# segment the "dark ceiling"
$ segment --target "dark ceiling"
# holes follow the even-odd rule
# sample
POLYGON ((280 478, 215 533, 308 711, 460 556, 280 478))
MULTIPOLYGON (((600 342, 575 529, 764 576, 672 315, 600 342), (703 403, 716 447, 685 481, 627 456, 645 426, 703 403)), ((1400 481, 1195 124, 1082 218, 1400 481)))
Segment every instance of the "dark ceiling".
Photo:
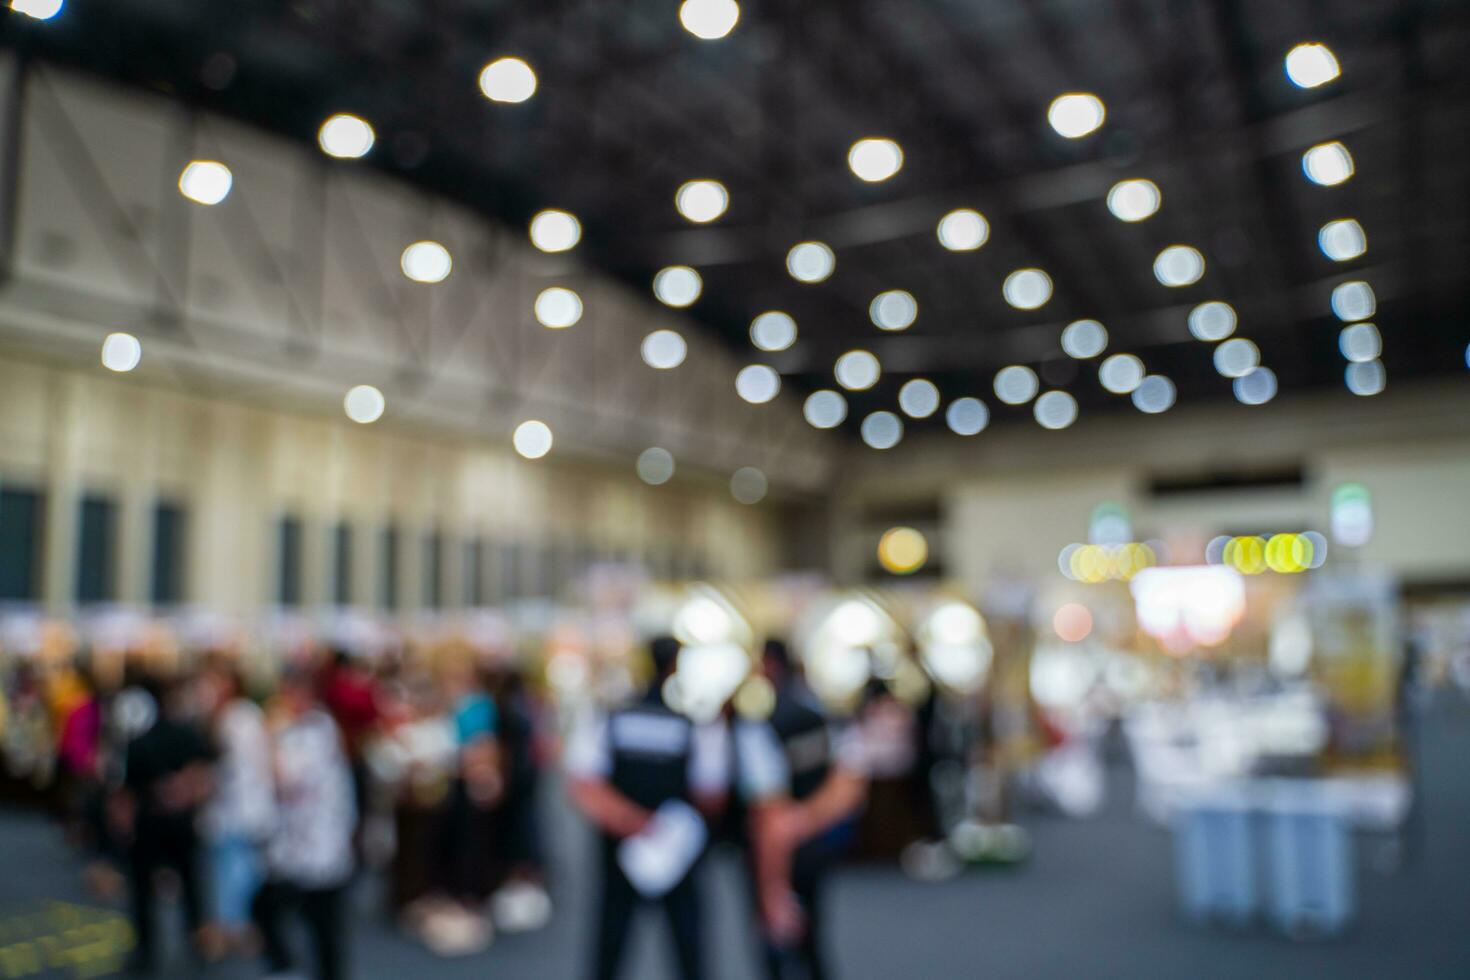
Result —
POLYGON ((659 266, 688 263, 702 271, 706 291, 690 312, 739 351, 776 366, 799 388, 831 387, 834 358, 857 345, 878 353, 886 374, 874 390, 852 396, 850 419, 895 403, 899 384, 922 374, 950 397, 975 393, 991 403, 998 421, 1029 416, 1029 409, 995 406, 990 379, 1004 363, 1028 363, 1091 410, 1134 410, 1099 386, 1094 366, 1063 357, 1058 334, 1070 319, 1096 317, 1112 332, 1111 351, 1132 351, 1178 384, 1180 404, 1230 398, 1230 387, 1184 324, 1189 307, 1208 298, 1230 300, 1287 396, 1313 386, 1346 392, 1328 293, 1342 278, 1366 278, 1377 292, 1389 382, 1466 370, 1470 299, 1470 4, 1448 0, 1114 0, 742 0, 739 26, 723 41, 701 42, 679 27, 677 0, 68 0, 61 16, 45 24, 0 17, 5 43, 156 90, 310 141, 328 113, 351 110, 371 120, 380 138, 368 162, 521 226, 541 206, 567 207, 584 221, 583 257, 646 290, 659 266), (491 104, 477 90, 479 68, 502 53, 526 57, 540 76, 536 96, 521 106, 491 104), (1064 140, 1045 121, 1051 98, 1080 88, 1107 103, 1107 124, 1086 139, 1064 140), (1283 55, 1302 40, 1326 41, 1342 61, 1342 78, 1317 90, 1297 90, 1284 75, 1283 55), (731 189, 731 210, 713 226, 692 227, 674 211, 674 189, 693 177, 716 177, 731 189), (846 169, 848 145, 867 134, 898 139, 907 161, 893 180, 868 186, 846 169), (1123 177, 1149 177, 1163 189, 1163 210, 1138 225, 1114 220, 1103 203, 1109 186, 1123 177), (1356 159, 1356 177, 1334 189, 1312 185, 1301 175, 1301 152, 1326 139, 1342 139, 1356 159), (958 206, 978 208, 991 221, 991 240, 977 253, 948 253, 936 243, 935 222, 958 206), (1199 284, 1168 290, 1152 277, 1153 254, 1175 241, 1198 246, 1209 264, 1199 284), (1053 276, 1056 295, 1040 311, 1020 312, 1003 303, 1000 284, 1009 270, 1035 264, 1053 276), (837 249, 837 273, 822 285, 798 285, 784 271, 787 248, 814 237, 837 249), (751 316, 772 307, 794 314, 802 339, 784 354, 759 354, 746 337, 751 316), (1368 232, 1367 255, 1346 265, 1328 261, 1316 246, 1319 225, 1355 216, 1368 232), (908 332, 883 335, 867 319, 870 298, 893 287, 916 295, 921 316, 908 332))

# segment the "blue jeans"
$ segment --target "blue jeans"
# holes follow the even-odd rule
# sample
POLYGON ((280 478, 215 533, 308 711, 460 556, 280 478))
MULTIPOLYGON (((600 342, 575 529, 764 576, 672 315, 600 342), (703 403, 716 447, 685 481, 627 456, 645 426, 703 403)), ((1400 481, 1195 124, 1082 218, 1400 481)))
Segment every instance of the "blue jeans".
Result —
POLYGON ((263 881, 262 861, 257 846, 246 837, 231 836, 210 842, 209 847, 210 880, 214 921, 229 929, 241 929, 250 923, 251 904, 263 881))

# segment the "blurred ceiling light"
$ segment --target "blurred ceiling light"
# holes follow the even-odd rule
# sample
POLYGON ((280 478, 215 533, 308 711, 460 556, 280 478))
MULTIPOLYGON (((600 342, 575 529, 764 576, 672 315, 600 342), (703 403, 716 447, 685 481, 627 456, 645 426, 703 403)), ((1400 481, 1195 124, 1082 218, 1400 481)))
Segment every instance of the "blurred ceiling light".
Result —
POLYGON ((544 422, 537 420, 527 420, 517 426, 513 434, 513 444, 517 453, 528 459, 538 459, 548 455, 553 444, 553 435, 551 429, 544 422))
POLYGON ((63 0, 11 0, 10 6, 12 10, 34 19, 45 21, 53 18, 60 12, 64 5, 63 0))
POLYGON ((344 398, 344 410, 349 419, 360 424, 369 424, 378 420, 384 413, 386 406, 385 397, 379 389, 371 385, 361 384, 349 389, 344 398))
POLYGON ((879 328, 886 331, 903 331, 915 322, 918 311, 917 300, 905 290, 890 290, 878 294, 870 303, 869 312, 871 321, 879 328))
POLYGON ((375 140, 375 134, 371 125, 363 119, 353 114, 341 113, 330 116, 319 129, 319 144, 324 152, 333 157, 347 159, 361 158, 371 150, 375 140))
POLYGON ((1243 404, 1253 406, 1264 404, 1272 400, 1277 393, 1278 383, 1274 372, 1263 366, 1257 366, 1245 374, 1234 379, 1232 387, 1235 398, 1243 404))
POLYGON ((963 436, 973 436, 984 430, 988 425, 989 411, 985 403, 975 397, 963 397, 951 402, 945 412, 946 424, 955 434, 963 436))
POLYGON ((845 420, 847 413, 847 404, 845 398, 838 392, 828 389, 823 389, 814 392, 806 399, 803 410, 806 420, 814 427, 821 429, 830 429, 839 425, 845 420))
POLYGON ((1066 428, 1073 424, 1078 416, 1078 406, 1074 397, 1065 391, 1053 390, 1042 394, 1036 401, 1033 407, 1034 418, 1042 427, 1051 430, 1058 430, 1066 428))
POLYGON ((414 281, 422 283, 436 283, 441 282, 448 277, 452 269, 452 257, 444 245, 433 241, 418 241, 407 246, 402 253, 400 265, 405 276, 414 281))
POLYGON ((893 574, 910 574, 919 570, 927 561, 929 550, 927 540, 921 532, 911 527, 893 527, 884 532, 878 544, 877 555, 883 568, 893 574))
POLYGON ((1260 361, 1259 349, 1252 341, 1242 338, 1234 338, 1221 343, 1214 351, 1213 358, 1214 366, 1218 373, 1227 378, 1240 378, 1248 374, 1258 366, 1260 361))
POLYGON ((789 314, 778 311, 768 311, 757 315, 751 323, 750 332, 752 343, 760 350, 771 352, 783 351, 791 347, 797 337, 798 332, 796 323, 789 314))
POLYGON ((930 380, 919 378, 915 378, 905 383, 900 389, 898 399, 901 410, 910 417, 917 419, 927 418, 933 415, 939 407, 940 397, 938 389, 930 380))
POLYGON ((1354 164, 1352 156, 1343 143, 1337 141, 1333 141, 1312 147, 1303 154, 1302 161, 1303 170, 1310 181, 1323 186, 1336 186, 1348 180, 1354 174, 1354 164))
POLYGON ((1292 83, 1303 89, 1315 88, 1337 79, 1340 74, 1339 64, 1333 52, 1323 43, 1301 43, 1292 48, 1285 58, 1285 71, 1292 83))
POLYGON ((1190 333, 1198 340, 1209 342, 1222 340, 1234 333, 1238 320, 1236 312, 1230 304, 1222 301, 1208 301, 1197 306, 1188 314, 1188 325, 1190 333))
POLYGON ((823 281, 831 275, 835 268, 835 255, 830 247, 824 243, 815 241, 800 242, 788 252, 786 263, 789 274, 798 281, 806 283, 815 283, 823 281))
POLYGON ((1017 309, 1030 310, 1038 308, 1046 303, 1050 299, 1053 289, 1052 279, 1042 270, 1035 268, 1027 268, 1014 271, 1008 275, 1003 284, 1003 295, 1007 303, 1017 309))
POLYGON ((1198 281, 1203 276, 1205 269, 1204 257, 1197 249, 1187 245, 1171 245, 1160 251, 1155 260, 1153 268, 1156 279, 1162 284, 1168 287, 1180 287, 1190 285, 1198 281))
POLYGON ((1039 383, 1035 371, 1028 367, 1020 365, 1013 365, 1002 368, 996 375, 993 384, 995 393, 1002 402, 1012 405, 1019 405, 1030 401, 1036 394, 1039 388, 1039 383))
POLYGON ((1158 414, 1166 411, 1174 405, 1176 398, 1176 388, 1171 380, 1161 375, 1147 375, 1132 392, 1132 401, 1139 410, 1148 414, 1158 414))
POLYGON ((1145 371, 1144 366, 1139 358, 1131 354, 1115 354, 1104 360, 1099 368, 1099 379, 1104 388, 1113 394, 1128 394, 1136 390, 1144 378, 1145 371))
POLYGON ((1062 136, 1071 139, 1081 138, 1098 129, 1104 123, 1106 112, 1104 104, 1097 96, 1090 93, 1066 93, 1053 100, 1048 111, 1048 120, 1053 129, 1062 136))
POLYGON ((1344 322, 1350 322, 1368 319, 1376 313, 1376 297, 1370 285, 1362 281, 1350 281, 1341 284, 1334 288, 1331 295, 1331 307, 1335 315, 1344 322))
POLYGON ((519 57, 501 57, 487 64, 480 73, 479 85, 484 96, 492 101, 502 103, 521 103, 530 99, 537 89, 537 77, 530 65, 519 57))
POLYGON ((535 247, 544 252, 553 253, 567 251, 577 245, 580 240, 582 230, 579 220, 569 212, 556 209, 545 209, 533 216, 529 226, 530 239, 535 247))
POLYGON ((892 177, 901 169, 905 157, 899 144, 890 138, 874 137, 861 139, 852 144, 848 156, 848 165, 852 172, 863 181, 872 183, 886 180, 892 177))
POLYGON ((1081 642, 1089 636, 1093 627, 1093 618, 1087 607, 1077 603, 1067 603, 1058 608, 1053 618, 1053 628, 1059 638, 1066 642, 1073 643, 1081 642))
POLYGON ((1120 220, 1131 223, 1144 220, 1156 213, 1161 205, 1161 192, 1155 183, 1146 179, 1129 179, 1114 184, 1108 193, 1106 201, 1109 211, 1120 220))
POLYGON ((692 305, 702 293, 702 280, 698 272, 689 266, 670 266, 659 271, 655 276, 653 282, 653 292, 659 300, 670 307, 683 308, 692 305))
POLYGON ((881 375, 881 366, 877 358, 871 353, 865 350, 854 350, 841 355, 836 362, 834 369, 835 378, 841 386, 850 390, 866 390, 876 384, 881 375))
POLYGON ((990 231, 988 221, 980 212, 970 209, 957 209, 946 214, 940 221, 937 227, 937 236, 942 246, 950 251, 971 251, 979 249, 988 239, 990 231))
POLYGON ((715 220, 726 212, 729 202, 729 196, 726 187, 718 181, 709 179, 700 179, 686 182, 679 187, 675 196, 676 209, 686 219, 695 223, 707 223, 715 220))
POLYGON ((731 479, 730 487, 732 495, 740 504, 753 505, 764 499, 768 491, 768 481, 766 475, 759 469, 752 467, 743 467, 736 470, 731 479))
POLYGON ((768 365, 752 364, 741 369, 736 376, 736 391, 742 399, 753 404, 761 404, 769 402, 777 396, 781 387, 780 375, 768 365))
POLYGON ((1337 262, 1348 261, 1362 256, 1367 250, 1366 235, 1361 225, 1355 219, 1341 219, 1328 222, 1319 231, 1318 240, 1319 246, 1326 257, 1337 262))
POLYGON ((114 332, 105 337, 101 350, 101 362, 107 369, 120 373, 130 372, 137 367, 141 360, 142 349, 139 340, 134 336, 125 332, 114 332))
POLYGON ((903 438, 903 423, 894 413, 887 411, 876 411, 867 416, 861 424, 861 437, 866 444, 875 449, 884 450, 892 448, 903 438))
POLYGON ((1386 372, 1381 361, 1377 359, 1349 364, 1345 372, 1345 383, 1352 393, 1359 396, 1372 396, 1381 393, 1386 386, 1386 372))
POLYGON ((727 36, 737 24, 740 16, 740 8, 734 0, 686 0, 680 5, 679 20, 687 32, 703 40, 715 40, 727 36))
POLYGON ((233 179, 230 169, 222 163, 215 161, 195 160, 186 165, 179 177, 178 186, 183 196, 197 203, 208 206, 216 205, 227 197, 232 187, 233 179))
POLYGON ((1382 352, 1382 338, 1375 324, 1368 322, 1357 322, 1344 327, 1339 334, 1339 349, 1345 359, 1355 363, 1367 362, 1378 359, 1382 352))
POLYGON ((1064 352, 1069 356, 1076 359, 1087 359, 1097 356, 1105 350, 1108 342, 1108 335, 1104 326, 1096 320, 1086 319, 1072 322, 1063 331, 1061 337, 1061 345, 1064 352))
POLYGON ((678 367, 685 360, 687 353, 687 343, 681 335, 671 329, 660 329, 652 332, 645 337, 641 345, 641 355, 644 362, 655 369, 666 370, 678 367))
POLYGON ((640 453, 636 465, 636 472, 642 481, 651 485, 662 485, 671 479, 675 471, 675 460, 670 452, 660 447, 652 447, 640 453))
POLYGON ((570 289, 562 287, 549 287, 540 293, 534 303, 534 314, 539 323, 550 329, 563 329, 573 326, 581 319, 583 312, 583 304, 578 294, 570 289))

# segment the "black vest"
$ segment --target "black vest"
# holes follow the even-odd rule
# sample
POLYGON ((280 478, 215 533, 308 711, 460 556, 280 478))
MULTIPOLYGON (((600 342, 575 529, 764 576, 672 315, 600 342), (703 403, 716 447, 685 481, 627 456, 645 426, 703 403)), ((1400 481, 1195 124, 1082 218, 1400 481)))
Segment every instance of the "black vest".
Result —
POLYGON ((804 691, 787 686, 778 692, 774 709, 768 721, 778 740, 786 759, 791 778, 790 794, 792 799, 801 800, 813 794, 826 779, 832 766, 833 748, 826 715, 804 691))
POLYGON ((607 734, 612 762, 611 783, 622 794, 641 806, 651 810, 671 799, 688 800, 690 795, 687 772, 692 745, 693 726, 689 719, 669 709, 655 691, 636 704, 616 711, 609 716, 607 734))

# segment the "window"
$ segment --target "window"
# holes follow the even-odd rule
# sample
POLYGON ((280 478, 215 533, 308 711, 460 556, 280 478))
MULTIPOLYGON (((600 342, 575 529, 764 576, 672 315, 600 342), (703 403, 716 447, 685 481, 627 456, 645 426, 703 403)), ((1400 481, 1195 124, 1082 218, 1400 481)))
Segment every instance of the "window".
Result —
POLYGON ((151 600, 156 605, 180 604, 184 598, 184 570, 185 512, 181 503, 160 501, 155 505, 153 517, 151 571, 151 600))
POLYGON ((485 604, 484 561, 484 539, 474 538, 465 542, 464 553, 463 584, 463 602, 465 606, 477 606, 485 604))
POLYGON ((0 600, 35 601, 40 596, 40 558, 44 497, 37 491, 14 488, 0 489, 0 600))
POLYGON ((398 607, 398 570, 399 532, 396 525, 390 524, 383 529, 381 546, 380 587, 380 604, 385 609, 392 610, 398 607))
POLYGON ((98 603, 115 600, 115 561, 117 522, 117 507, 115 501, 99 495, 85 495, 81 501, 77 542, 75 596, 79 603, 98 603))
POLYGON ((542 546, 536 550, 536 557, 537 565, 535 583, 535 596, 539 598, 551 598, 557 594, 557 585, 556 580, 557 568, 556 545, 549 543, 542 546))
POLYGON ((352 601, 353 539, 352 526, 346 521, 339 521, 332 531, 333 580, 331 593, 336 606, 349 606, 352 601))
POLYGON ((423 599, 426 608, 437 609, 442 606, 443 564, 444 539, 442 532, 436 531, 427 536, 424 543, 423 599))
POLYGON ((501 548, 501 566, 500 591, 502 599, 509 600, 521 598, 523 594, 520 576, 522 567, 521 546, 516 542, 508 542, 501 548))
POLYGON ((286 607, 299 607, 301 603, 302 524, 299 517, 288 516, 281 518, 278 527, 278 588, 277 599, 280 605, 286 607))

